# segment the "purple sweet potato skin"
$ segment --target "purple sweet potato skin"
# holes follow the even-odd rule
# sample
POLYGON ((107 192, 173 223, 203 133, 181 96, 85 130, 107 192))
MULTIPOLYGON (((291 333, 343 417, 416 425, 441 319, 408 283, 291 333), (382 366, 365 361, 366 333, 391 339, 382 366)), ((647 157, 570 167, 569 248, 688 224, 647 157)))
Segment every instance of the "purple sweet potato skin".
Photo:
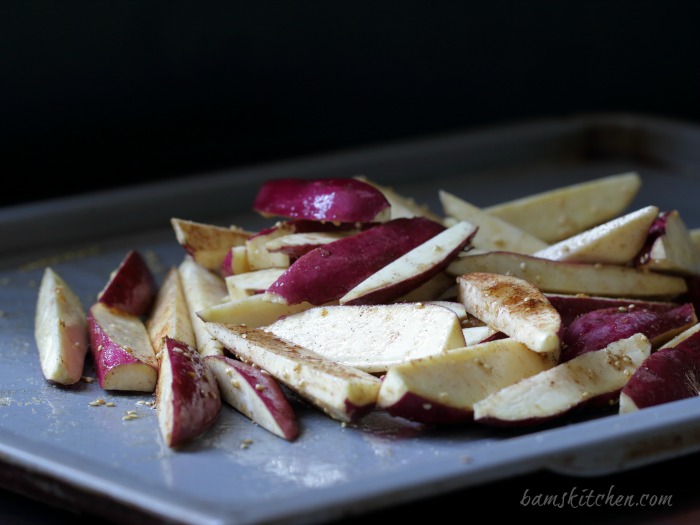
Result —
POLYGON ((469 408, 460 408, 433 401, 414 393, 408 392, 399 399, 392 405, 385 408, 386 412, 395 417, 399 417, 424 424, 437 425, 456 425, 473 422, 474 418, 473 410, 469 408))
POLYGON ((343 222, 372 222, 391 205, 381 191, 370 185, 354 178, 335 178, 311 180, 296 178, 269 180, 260 188, 253 205, 253 210, 263 214, 291 218, 343 222))
POLYGON ((215 378, 209 369, 198 351, 177 340, 168 337, 165 341, 165 349, 169 356, 169 364, 172 370, 172 383, 171 387, 176 393, 173 400, 173 409, 174 415, 171 439, 169 446, 175 447, 193 439, 211 427, 217 419, 221 406, 221 402, 215 378))
POLYGON ((578 317, 564 328, 562 338, 562 350, 559 362, 565 362, 586 352, 602 349, 614 341, 629 337, 637 333, 642 333, 651 340, 661 337, 666 333, 677 333, 680 327, 686 327, 696 320, 694 307, 689 302, 667 311, 655 311, 645 308, 623 309, 612 307, 592 311, 578 317))
POLYGON ((126 256, 117 269, 109 282, 100 293, 98 300, 103 303, 113 308, 117 308, 133 315, 142 316, 148 312, 154 300, 157 289, 157 284, 154 276, 141 254, 137 251, 132 250, 126 256))
POLYGON ((676 346, 663 348, 651 354, 630 379, 621 391, 632 398, 635 404, 640 409, 700 395, 700 333, 696 333, 676 346))
POLYGON ((663 312, 671 310, 679 306, 680 302, 666 301, 651 301, 584 296, 580 295, 550 294, 545 294, 552 305, 559 313, 562 320, 562 325, 566 326, 578 317, 594 310, 599 310, 605 308, 643 308, 657 312, 663 312))
POLYGON ((300 430, 294 409, 277 381, 270 375, 265 373, 260 369, 249 364, 223 355, 204 357, 205 362, 214 360, 222 362, 236 369, 242 378, 253 388, 257 390, 256 384, 265 387, 259 390, 259 396, 271 413, 277 414, 276 420, 287 440, 293 441, 299 436, 300 430))
POLYGON ((469 245, 477 231, 476 229, 457 246, 444 255, 441 261, 433 266, 425 269, 421 272, 408 279, 394 283, 347 302, 346 304, 351 305, 381 304, 390 302, 409 292, 415 288, 426 282, 444 270, 459 252, 469 245))
POLYGON ((395 219, 368 229, 356 234, 311 250, 293 263, 267 291, 283 298, 290 304, 297 304, 306 301, 315 305, 319 305, 337 300, 370 275, 417 246, 445 230, 445 227, 429 219, 419 217, 395 219))
POLYGON ((100 386, 104 387, 105 383, 105 377, 113 368, 125 365, 139 363, 138 359, 129 354, 109 337, 90 311, 87 318, 91 353, 93 360, 97 379, 100 386))

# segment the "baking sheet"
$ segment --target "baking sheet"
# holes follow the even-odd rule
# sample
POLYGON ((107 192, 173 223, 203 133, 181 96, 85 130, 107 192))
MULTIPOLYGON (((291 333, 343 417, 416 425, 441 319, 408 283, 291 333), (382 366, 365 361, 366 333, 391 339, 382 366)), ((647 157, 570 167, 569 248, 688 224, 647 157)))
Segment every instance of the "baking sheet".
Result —
POLYGON ((302 431, 294 444, 275 437, 226 406, 212 431, 179 451, 168 450, 161 441, 154 410, 145 404, 152 395, 102 392, 96 382, 58 388, 43 381, 33 336, 34 310, 42 269, 50 263, 89 305, 129 249, 141 250, 159 279, 184 256, 168 223, 170 216, 257 228, 269 223, 248 210, 259 183, 271 177, 366 175, 440 211, 436 191, 444 189, 482 206, 568 184, 622 172, 638 171, 644 186, 632 207, 653 204, 663 209, 678 209, 689 227, 700 227, 700 211, 695 202, 700 186, 699 131, 690 125, 628 115, 602 115, 522 124, 251 169, 227 172, 0 210, 0 459, 4 464, 3 484, 14 491, 20 486, 113 520, 127 512, 155 522, 190 524, 320 523, 541 469, 582 476, 604 475, 700 450, 700 399, 686 400, 622 416, 609 412, 586 420, 571 418, 550 426, 518 431, 502 431, 473 426, 437 430, 375 412, 355 426, 344 426, 303 405, 296 404, 302 431), (99 397, 115 402, 115 407, 89 405, 99 397), (123 421, 126 410, 136 410, 140 418, 123 421))

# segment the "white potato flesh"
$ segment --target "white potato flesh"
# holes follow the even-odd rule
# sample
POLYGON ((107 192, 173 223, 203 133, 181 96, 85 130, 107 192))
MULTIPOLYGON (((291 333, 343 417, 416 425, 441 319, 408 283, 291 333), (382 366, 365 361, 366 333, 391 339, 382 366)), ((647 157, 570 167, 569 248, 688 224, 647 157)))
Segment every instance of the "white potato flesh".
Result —
POLYGON ((484 211, 470 203, 444 190, 439 190, 439 196, 445 215, 463 221, 468 221, 479 228, 472 243, 475 248, 489 251, 494 250, 504 250, 529 254, 545 248, 549 245, 540 239, 531 235, 518 227, 484 211))
POLYGON ((482 326, 470 326, 462 328, 462 331, 465 338, 466 347, 481 343, 487 338, 498 332, 498 331, 486 325, 482 326))
POLYGON ((242 326, 208 322, 206 325, 211 334, 243 361, 252 363, 265 370, 278 380, 333 418, 343 422, 350 422, 374 408, 381 383, 379 378, 355 368, 331 361, 308 349, 283 340, 258 328, 250 328, 242 326))
POLYGON ((300 313, 285 317, 263 328, 267 332, 311 350, 329 360, 372 373, 381 373, 393 365, 407 360, 434 354, 465 346, 464 338, 458 316, 451 310, 440 305, 415 303, 399 303, 387 305, 336 305, 312 308, 300 313))
POLYGON ((248 264, 251 270, 255 270, 267 268, 288 268, 290 264, 290 259, 289 255, 279 252, 270 252, 267 248, 267 243, 285 236, 291 233, 291 229, 280 224, 280 226, 267 232, 255 235, 249 238, 245 244, 247 255, 248 264))
POLYGON ((528 281, 517 277, 485 272, 475 272, 459 276, 458 281, 460 302, 464 305, 467 312, 480 320, 490 327, 498 330, 521 342, 533 351, 558 355, 560 343, 559 334, 561 327, 561 316, 539 289, 528 281))
POLYGON ((251 271, 251 269, 248 257, 248 252, 247 247, 243 246, 234 246, 231 250, 231 266, 230 271, 234 274, 242 274, 251 271))
POLYGON ((88 337, 86 313, 81 301, 61 276, 48 266, 44 271, 39 289, 34 322, 35 340, 39 354, 42 373, 47 380, 60 384, 68 385, 76 383, 81 379, 88 347, 88 337))
POLYGON ((627 172, 561 187, 483 208, 484 211, 515 225, 534 236, 548 243, 557 242, 616 217, 626 210, 638 193, 642 182, 638 172, 627 172))
POLYGON ((180 264, 178 269, 183 287, 183 292, 187 303, 196 342, 196 347, 202 355, 222 355, 223 351, 222 345, 210 335, 204 326, 204 322, 197 316, 197 312, 223 302, 228 299, 228 291, 224 279, 219 275, 205 268, 197 263, 190 256, 186 256, 180 264))
POLYGON ((488 396, 474 404, 474 417, 476 421, 487 420, 502 422, 522 422, 552 418, 565 413, 584 402, 599 395, 611 393, 621 389, 650 353, 651 344, 643 334, 639 333, 632 337, 614 342, 603 349, 582 354, 573 359, 520 381, 488 396))
POLYGON ((178 269, 172 266, 166 274, 156 296, 153 307, 146 321, 146 328, 157 356, 160 356, 164 345, 164 340, 166 336, 184 343, 196 349, 196 340, 187 303, 185 297, 178 269))
POLYGON ((586 263, 596 263, 625 265, 631 263, 643 247, 648 235, 650 227, 657 217, 660 210, 655 206, 648 206, 617 218, 568 238, 532 254, 536 257, 552 260, 586 263))
POLYGON ((238 299, 230 300, 199 310, 196 315, 204 322, 213 322, 242 325, 250 327, 258 327, 271 324, 281 317, 290 315, 305 311, 313 306, 311 303, 305 302, 293 304, 287 304, 274 294, 266 293, 261 293, 238 299))
POLYGON ((281 268, 268 268, 227 276, 225 280, 230 300, 245 298, 266 289, 273 283, 283 274, 285 270, 281 268))
POLYGON ((423 304, 427 304, 441 306, 449 309, 455 313, 457 317, 460 322, 466 319, 468 315, 466 309, 463 304, 457 301, 441 300, 430 300, 428 301, 424 301, 423 304))
POLYGON ((286 248, 305 246, 320 246, 340 239, 356 233, 353 229, 348 231, 328 232, 317 232, 291 233, 268 241, 265 246, 268 252, 277 252, 286 248))

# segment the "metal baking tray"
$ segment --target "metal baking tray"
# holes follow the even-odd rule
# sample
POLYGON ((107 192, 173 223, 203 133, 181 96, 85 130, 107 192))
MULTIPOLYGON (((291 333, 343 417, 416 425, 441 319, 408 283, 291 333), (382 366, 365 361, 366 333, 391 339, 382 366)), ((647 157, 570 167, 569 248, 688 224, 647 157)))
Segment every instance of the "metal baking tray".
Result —
POLYGON ((548 470, 575 476, 602 476, 700 451, 700 399, 685 400, 625 415, 602 413, 582 419, 573 417, 545 427, 504 431, 472 426, 436 430, 375 412, 355 426, 343 426, 308 407, 297 405, 302 433, 293 444, 273 436, 230 409, 223 409, 217 425, 208 433, 179 451, 170 450, 161 442, 154 409, 138 402, 153 400, 152 395, 104 393, 95 382, 62 388, 48 384, 41 374, 33 333, 34 309, 42 269, 50 263, 79 294, 86 305, 91 304, 111 272, 131 248, 143 252, 158 277, 184 257, 168 222, 173 217, 258 228, 268 223, 249 210, 254 194, 265 179, 280 177, 320 177, 366 175, 440 211, 437 190, 444 189, 482 206, 573 183, 635 170, 644 181, 633 207, 652 204, 664 209, 678 209, 689 227, 700 227, 700 127, 641 115, 599 114, 529 122, 270 165, 233 170, 0 209, 0 436, 1 486, 92 513, 115 523, 168 523, 184 525, 223 525, 325 523, 522 474, 548 470), (89 406, 99 396, 115 403, 115 408, 89 406), (139 419, 123 421, 126 410, 137 410, 139 419))

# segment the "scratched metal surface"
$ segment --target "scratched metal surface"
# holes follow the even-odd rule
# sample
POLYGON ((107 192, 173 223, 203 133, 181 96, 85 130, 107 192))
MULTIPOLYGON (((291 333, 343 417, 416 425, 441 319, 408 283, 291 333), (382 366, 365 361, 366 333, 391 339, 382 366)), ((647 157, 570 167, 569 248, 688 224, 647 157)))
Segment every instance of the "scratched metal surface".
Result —
POLYGON ((695 196, 700 192, 699 131, 691 127, 636 116, 601 116, 526 124, 365 151, 241 171, 211 175, 108 193, 0 210, 0 394, 0 454, 5 488, 39 493, 60 503, 79 506, 110 520, 127 509, 155 522, 187 524, 328 523, 340 518, 544 468, 575 475, 594 476, 679 456, 700 450, 700 400, 692 399, 622 416, 605 412, 585 419, 568 418, 550 426, 505 432, 471 425, 447 430, 425 427, 375 412, 355 426, 344 426, 295 401, 302 432, 293 444, 275 437, 225 406, 213 430, 179 451, 163 446, 153 408, 139 402, 153 400, 151 395, 102 392, 96 382, 63 388, 48 384, 41 374, 33 333, 34 310, 41 272, 50 263, 88 306, 129 249, 141 250, 159 279, 184 256, 168 224, 169 216, 237 224, 252 229, 268 224, 248 210, 251 195, 266 176, 364 175, 388 184, 439 212, 437 190, 444 189, 482 206, 566 184, 633 170, 642 174, 643 187, 633 206, 654 204, 663 209, 678 208, 689 227, 700 227, 700 213, 695 196), (115 407, 89 406, 98 397, 114 402, 115 407), (140 418, 123 421, 126 410, 136 410, 140 418))

